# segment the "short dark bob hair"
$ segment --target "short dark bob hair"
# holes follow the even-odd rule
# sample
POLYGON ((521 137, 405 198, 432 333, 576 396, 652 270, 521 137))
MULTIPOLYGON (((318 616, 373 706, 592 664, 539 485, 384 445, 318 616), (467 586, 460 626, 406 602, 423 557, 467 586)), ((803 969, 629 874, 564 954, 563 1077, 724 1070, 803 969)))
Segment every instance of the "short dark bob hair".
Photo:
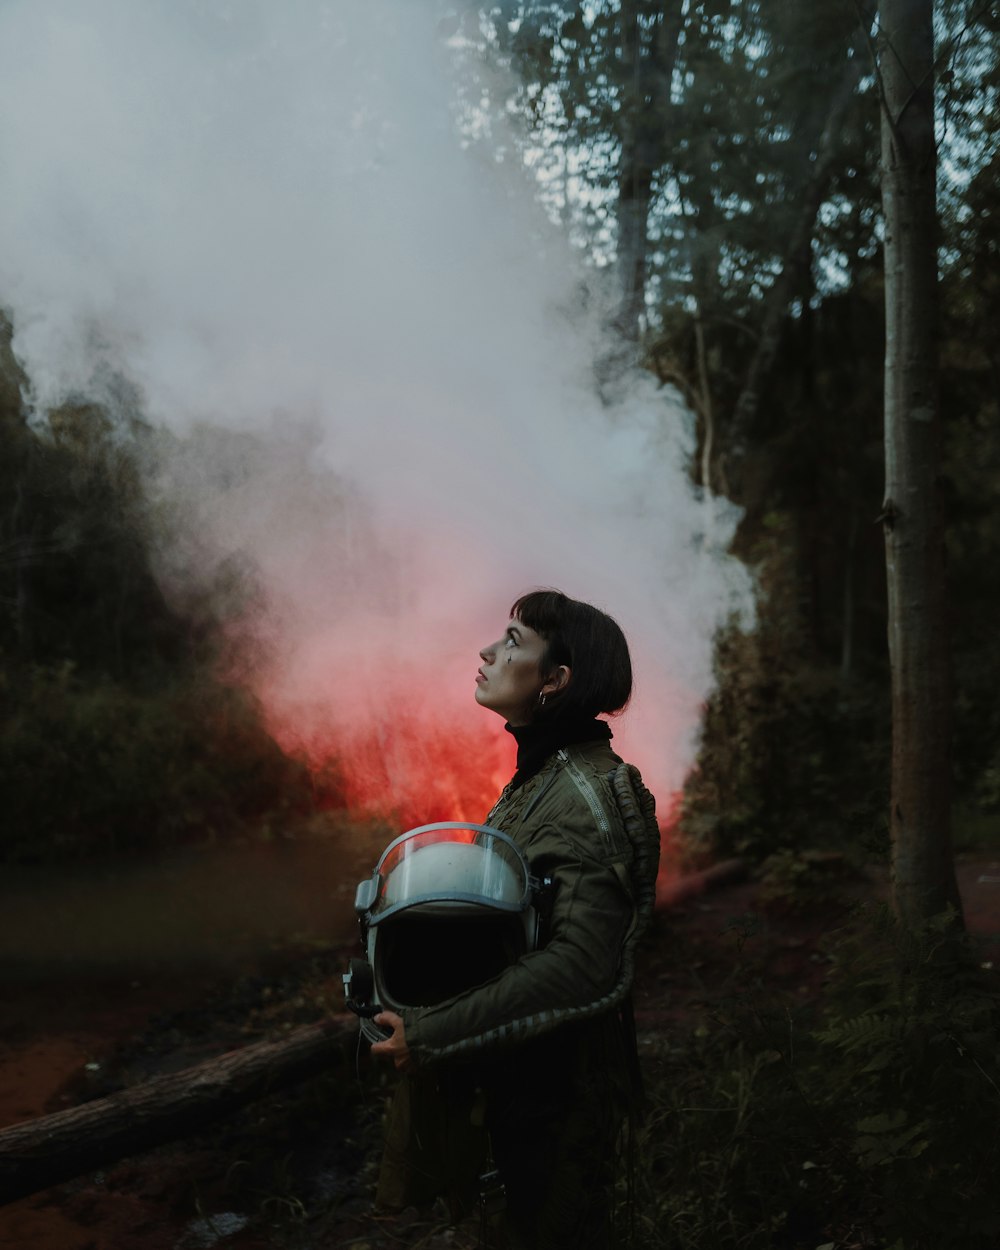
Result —
POLYGON ((621 629, 611 617, 589 604, 572 599, 556 589, 539 589, 520 596, 510 608, 510 617, 521 622, 541 636, 548 643, 540 665, 544 678, 560 665, 566 664, 571 669, 571 679, 565 688, 534 708, 534 718, 537 722, 596 716, 601 713, 613 715, 623 711, 632 694, 632 666, 627 642, 621 629))

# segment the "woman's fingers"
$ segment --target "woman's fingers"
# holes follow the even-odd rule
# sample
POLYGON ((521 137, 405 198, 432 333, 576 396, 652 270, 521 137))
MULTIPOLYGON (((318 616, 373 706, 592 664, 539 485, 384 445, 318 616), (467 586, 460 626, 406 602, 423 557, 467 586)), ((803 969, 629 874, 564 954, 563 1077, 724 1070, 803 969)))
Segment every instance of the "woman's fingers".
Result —
POLYGON ((384 1040, 372 1044, 372 1054, 392 1060, 397 1070, 409 1070, 413 1066, 405 1036, 405 1028, 403 1020, 397 1013, 385 1010, 374 1017, 374 1023, 383 1029, 392 1029, 392 1035, 384 1040))

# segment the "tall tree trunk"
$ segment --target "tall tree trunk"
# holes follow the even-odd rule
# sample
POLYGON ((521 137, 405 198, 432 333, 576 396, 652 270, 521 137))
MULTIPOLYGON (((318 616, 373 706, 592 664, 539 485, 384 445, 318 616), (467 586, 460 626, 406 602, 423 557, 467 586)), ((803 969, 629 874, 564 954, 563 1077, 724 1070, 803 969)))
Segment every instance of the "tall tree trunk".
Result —
POLYGON ((669 110, 671 86, 682 24, 683 0, 667 0, 655 23, 642 24, 641 18, 650 12, 648 0, 623 0, 621 8, 621 53, 624 75, 621 108, 621 150, 618 173, 618 268, 620 287, 620 301, 615 320, 625 340, 634 343, 639 339, 644 312, 648 262, 648 223, 655 171, 661 166, 666 145, 665 122, 669 110))
POLYGON ((881 0, 878 71, 882 96, 882 191, 885 226, 885 433, 886 493, 883 511, 888 587, 888 636, 891 671, 893 733, 890 818, 894 909, 903 924, 917 925, 951 905, 961 915, 950 841, 950 753, 951 681, 939 473, 941 444, 937 360, 937 237, 932 0, 881 0))
POLYGON ((808 279, 812 256, 811 243, 817 215, 827 190, 835 161, 840 152, 840 131, 863 69, 862 56, 854 55, 847 60, 833 93, 822 133, 816 137, 815 158, 798 198, 800 209, 787 242, 781 270, 768 295, 757 347, 735 406, 729 432, 730 453, 741 454, 778 354, 790 302, 810 286, 808 279))
POLYGON ((843 579, 841 645, 840 676, 841 682, 846 684, 852 676, 854 654, 854 642, 856 607, 855 602, 855 586, 858 531, 858 519, 852 505, 849 516, 843 579))

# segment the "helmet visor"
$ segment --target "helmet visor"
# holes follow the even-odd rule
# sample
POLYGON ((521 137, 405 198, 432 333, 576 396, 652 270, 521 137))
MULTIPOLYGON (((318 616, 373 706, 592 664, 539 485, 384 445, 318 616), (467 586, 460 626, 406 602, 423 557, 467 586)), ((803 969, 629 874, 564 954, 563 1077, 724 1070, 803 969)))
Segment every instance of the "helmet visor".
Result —
POLYGON ((386 849, 376 867, 377 894, 368 912, 368 924, 373 925, 400 911, 420 904, 422 913, 430 915, 463 911, 471 913, 483 907, 496 911, 515 913, 524 911, 530 905, 529 869, 522 854, 508 836, 486 826, 444 822, 417 828, 396 839, 386 849))

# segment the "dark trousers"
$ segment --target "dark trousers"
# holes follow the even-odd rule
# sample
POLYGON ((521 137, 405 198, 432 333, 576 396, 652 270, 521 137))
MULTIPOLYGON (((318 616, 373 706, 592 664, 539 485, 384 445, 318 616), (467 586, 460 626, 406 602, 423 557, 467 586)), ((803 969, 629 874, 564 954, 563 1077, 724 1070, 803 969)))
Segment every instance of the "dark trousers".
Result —
POLYGON ((391 1106, 376 1202, 383 1207, 424 1206, 443 1196, 456 1220, 476 1209, 481 1171, 494 1164, 506 1189, 504 1212, 491 1221, 491 1245, 516 1250, 605 1250, 610 1246, 617 1142, 628 1104, 628 1077, 616 1015, 562 1028, 484 1063, 419 1072, 400 1081, 391 1106))

